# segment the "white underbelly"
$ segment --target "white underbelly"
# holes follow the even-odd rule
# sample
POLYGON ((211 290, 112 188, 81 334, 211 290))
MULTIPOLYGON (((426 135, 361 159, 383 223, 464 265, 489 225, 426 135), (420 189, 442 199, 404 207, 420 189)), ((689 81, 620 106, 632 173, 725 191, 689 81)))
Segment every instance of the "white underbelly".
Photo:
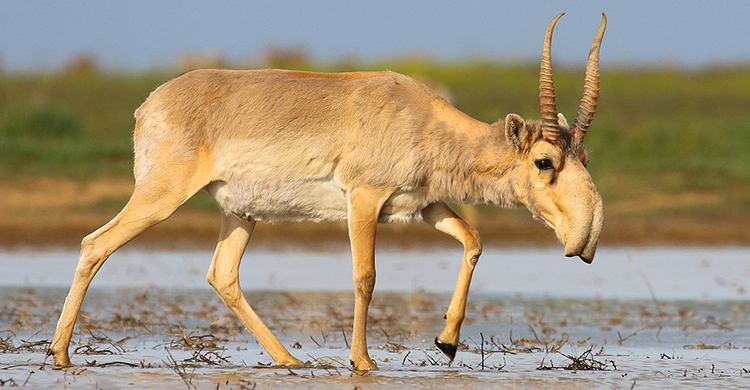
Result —
POLYGON ((302 220, 325 221, 345 220, 347 216, 347 205, 345 193, 332 180, 294 181, 270 181, 266 180, 261 183, 246 182, 240 183, 230 183, 222 181, 210 183, 206 188, 222 210, 244 219, 260 221, 272 221, 285 220, 298 221, 302 220))
MULTIPOLYGON (((303 220, 322 221, 341 221, 347 219, 347 193, 331 179, 324 180, 294 180, 232 183, 223 181, 213 182, 205 188, 224 212, 233 214, 244 219, 260 221, 299 221, 303 220)), ((424 187, 409 191, 396 191, 383 205, 378 222, 389 223, 406 222, 422 219, 421 210, 435 200, 428 200, 424 187)))

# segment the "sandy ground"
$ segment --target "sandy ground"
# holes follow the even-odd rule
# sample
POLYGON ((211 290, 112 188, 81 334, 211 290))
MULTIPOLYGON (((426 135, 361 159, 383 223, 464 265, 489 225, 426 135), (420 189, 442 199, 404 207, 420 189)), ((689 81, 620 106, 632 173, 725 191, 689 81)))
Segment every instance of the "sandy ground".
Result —
MULTIPOLYGON (((83 237, 111 219, 126 202, 132 190, 132 181, 128 179, 108 178, 79 182, 63 179, 17 179, 0 188, 0 247, 47 245, 77 246, 83 237)), ((682 212, 663 212, 665 205, 672 205, 672 210, 686 210, 692 205, 716 204, 722 200, 714 194, 687 193, 672 197, 653 195, 638 201, 605 202, 606 218, 602 241, 604 245, 660 244, 729 245, 750 245, 750 218, 741 213, 721 212, 714 215, 700 215, 682 212)), ((556 245, 554 233, 531 219, 529 212, 500 210, 491 216, 477 216, 473 209, 464 207, 458 211, 469 221, 477 227, 484 242, 502 245, 556 245)), ((202 241, 213 242, 217 237, 220 217, 218 211, 184 206, 166 221, 149 230, 135 241, 167 247, 202 241)), ((273 224, 259 224, 253 239, 272 245, 324 246, 334 242, 346 242, 347 235, 344 223, 277 223, 273 224)), ((383 225, 379 232, 379 240, 396 243, 404 246, 444 244, 453 245, 452 240, 422 224, 383 225)))

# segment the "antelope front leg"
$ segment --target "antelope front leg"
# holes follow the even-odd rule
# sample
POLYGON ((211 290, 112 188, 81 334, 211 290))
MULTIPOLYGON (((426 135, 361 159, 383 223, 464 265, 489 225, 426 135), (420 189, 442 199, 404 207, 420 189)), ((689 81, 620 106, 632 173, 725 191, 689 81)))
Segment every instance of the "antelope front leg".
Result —
POLYGON ((458 345, 461 325, 465 315, 466 302, 472 276, 476 264, 482 251, 482 247, 476 230, 457 215, 444 203, 436 203, 425 208, 422 213, 425 221, 440 231, 450 235, 462 243, 464 247, 464 253, 456 287, 446 315, 446 325, 442 333, 435 339, 435 343, 446 355, 452 361, 455 356, 458 345))
POLYGON ((372 370, 377 369, 377 365, 373 362, 368 353, 366 339, 366 330, 368 310, 371 300, 376 278, 374 255, 374 248, 377 223, 381 207, 392 191, 388 191, 366 187, 361 187, 350 191, 348 202, 348 221, 353 263, 353 278, 355 297, 355 307, 350 360, 354 370, 372 370))

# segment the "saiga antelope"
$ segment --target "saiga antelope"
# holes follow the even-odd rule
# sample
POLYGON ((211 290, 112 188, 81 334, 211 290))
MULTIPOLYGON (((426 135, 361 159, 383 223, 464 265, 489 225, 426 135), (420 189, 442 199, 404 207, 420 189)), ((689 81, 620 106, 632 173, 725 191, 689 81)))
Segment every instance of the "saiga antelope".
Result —
POLYGON ((367 370, 378 368, 367 352, 366 331, 368 308, 375 283, 374 243, 377 222, 423 221, 463 243, 464 251, 457 285, 445 317, 447 325, 434 342, 452 360, 456 352, 470 281, 482 248, 477 232, 443 202, 490 203, 506 207, 523 205, 547 226, 554 229, 568 256, 578 256, 588 264, 593 260, 603 224, 602 200, 586 168, 588 157, 582 143, 593 117, 599 94, 599 50, 607 22, 604 15, 589 54, 582 102, 572 127, 556 109, 550 58, 552 31, 561 14, 550 21, 544 41, 540 75, 541 121, 526 121, 514 113, 491 125, 471 119, 414 79, 393 72, 373 72, 328 74, 280 70, 197 70, 177 77, 156 89, 136 112, 134 173, 136 186, 128 203, 114 219, 82 240, 80 259, 49 350, 57 367, 71 366, 68 349, 77 316, 90 281, 106 260, 116 250, 149 227, 169 217, 183 203, 203 188, 219 204, 223 215, 219 241, 206 279, 279 366, 298 367, 305 364, 292 356, 261 321, 241 293, 238 276, 240 260, 257 221, 292 220, 347 220, 351 245, 355 304, 350 360, 354 369, 367 370))

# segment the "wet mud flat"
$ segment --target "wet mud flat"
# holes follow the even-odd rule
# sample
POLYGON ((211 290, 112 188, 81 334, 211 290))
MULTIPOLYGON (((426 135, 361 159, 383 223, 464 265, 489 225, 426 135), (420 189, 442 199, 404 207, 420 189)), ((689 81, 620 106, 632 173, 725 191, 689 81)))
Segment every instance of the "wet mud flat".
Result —
POLYGON ((462 344, 454 362, 449 362, 431 343, 444 325, 443 315, 451 296, 445 292, 375 292, 370 314, 369 351, 381 370, 368 373, 350 371, 348 361, 354 295, 347 291, 250 291, 245 294, 263 320, 295 356, 309 363, 308 369, 279 369, 210 288, 123 287, 112 289, 93 287, 86 298, 70 349, 74 368, 53 371, 51 359, 44 358, 67 289, 54 287, 4 287, 0 288, 0 385, 33 388, 106 389, 150 388, 248 389, 263 388, 389 389, 394 388, 623 388, 747 388, 750 384, 750 319, 745 300, 680 300, 529 297, 479 293, 471 295, 462 333, 462 344))

